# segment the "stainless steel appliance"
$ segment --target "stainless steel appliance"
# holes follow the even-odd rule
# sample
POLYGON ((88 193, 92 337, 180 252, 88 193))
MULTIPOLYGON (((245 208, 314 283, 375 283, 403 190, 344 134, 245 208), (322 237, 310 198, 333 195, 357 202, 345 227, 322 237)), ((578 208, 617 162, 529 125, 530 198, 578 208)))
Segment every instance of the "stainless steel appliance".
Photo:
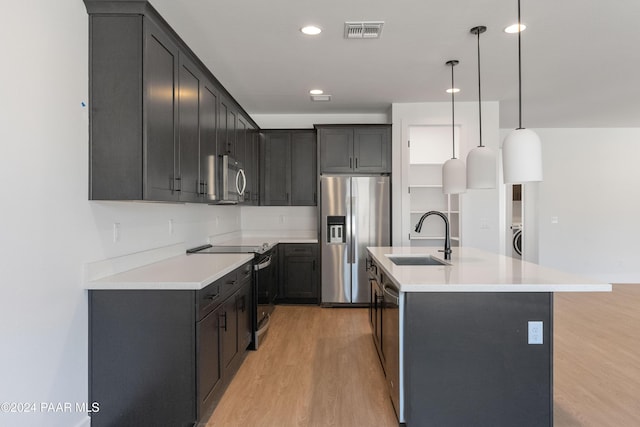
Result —
POLYGON ((277 252, 273 246, 265 243, 260 246, 221 246, 205 245, 186 250, 190 254, 209 254, 232 253, 254 253, 253 270, 254 268, 253 279, 254 283, 253 292, 253 307, 252 311, 256 314, 253 317, 253 337, 251 345, 251 349, 257 349, 264 336, 268 329, 271 315, 274 309, 275 302, 277 295, 277 252))
POLYGON ((322 305, 358 304, 367 306, 370 301, 370 292, 365 260, 367 246, 390 246, 390 180, 388 176, 361 176, 323 175, 320 180, 321 206, 320 224, 321 234, 321 258, 322 268, 321 273, 322 305))
POLYGON ((386 378, 389 392, 393 406, 400 423, 404 423, 404 399, 403 368, 401 361, 403 358, 403 350, 402 335, 403 327, 402 323, 403 303, 398 288, 386 277, 382 277, 382 284, 383 293, 382 304, 382 352, 384 356, 383 361, 386 378))
POLYGON ((244 201, 244 194, 246 187, 246 176, 241 163, 232 158, 228 155, 223 155, 221 158, 221 164, 220 195, 219 204, 236 204, 244 201))

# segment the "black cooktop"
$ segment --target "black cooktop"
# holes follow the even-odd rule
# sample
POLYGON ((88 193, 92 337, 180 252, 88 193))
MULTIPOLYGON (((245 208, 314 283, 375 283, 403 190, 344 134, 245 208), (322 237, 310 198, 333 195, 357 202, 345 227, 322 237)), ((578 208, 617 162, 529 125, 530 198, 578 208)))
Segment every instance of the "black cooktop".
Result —
POLYGON ((209 244, 196 247, 187 250, 186 252, 190 254, 204 254, 227 253, 251 253, 262 254, 268 251, 272 248, 272 244, 264 243, 260 246, 251 245, 241 246, 226 246, 218 245, 214 246, 209 244))

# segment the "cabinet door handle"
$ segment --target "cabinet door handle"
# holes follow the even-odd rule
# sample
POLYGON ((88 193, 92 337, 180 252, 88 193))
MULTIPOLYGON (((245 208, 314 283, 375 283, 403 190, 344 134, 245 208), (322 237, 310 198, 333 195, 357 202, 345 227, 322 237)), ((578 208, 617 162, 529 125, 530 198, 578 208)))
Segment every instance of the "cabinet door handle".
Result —
POLYGON ((312 271, 315 271, 316 269, 316 262, 315 258, 312 262, 312 271))
POLYGON ((286 194, 286 202, 289 202, 289 198, 290 196, 288 192, 286 194))
POLYGON ((315 191, 313 194, 313 203, 316 204, 317 204, 317 194, 315 191))
POLYGON ((358 169, 358 159, 356 156, 355 161, 355 169, 358 169))
POLYGON ((179 192, 181 191, 181 177, 176 177, 175 180, 177 184, 175 192, 179 192))
POLYGON ((224 326, 220 326, 220 328, 224 328, 224 331, 227 331, 227 312, 223 313, 225 314, 220 314, 219 317, 220 319, 224 318, 224 326))
POLYGON ((244 312, 246 308, 246 299, 245 295, 242 295, 239 300, 240 304, 240 305, 238 308, 239 311, 244 312))
POLYGON ((352 168, 352 158, 349 158, 349 168, 352 168))

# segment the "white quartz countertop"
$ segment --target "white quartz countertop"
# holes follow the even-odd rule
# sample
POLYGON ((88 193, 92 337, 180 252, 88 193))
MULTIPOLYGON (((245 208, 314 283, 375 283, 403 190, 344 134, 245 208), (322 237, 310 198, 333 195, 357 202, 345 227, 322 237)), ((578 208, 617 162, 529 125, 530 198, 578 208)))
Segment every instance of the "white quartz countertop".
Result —
POLYGON ((611 285, 513 258, 468 247, 454 247, 450 265, 426 266, 418 266, 396 265, 386 256, 390 254, 425 254, 443 260, 443 254, 438 251, 439 247, 367 247, 369 253, 376 263, 397 286, 401 292, 586 292, 611 291, 611 285))
POLYGON ((253 259, 253 254, 194 254, 190 255, 180 255, 120 273, 87 282, 87 289, 100 290, 123 290, 127 289, 134 290, 150 289, 167 290, 199 290, 253 259))

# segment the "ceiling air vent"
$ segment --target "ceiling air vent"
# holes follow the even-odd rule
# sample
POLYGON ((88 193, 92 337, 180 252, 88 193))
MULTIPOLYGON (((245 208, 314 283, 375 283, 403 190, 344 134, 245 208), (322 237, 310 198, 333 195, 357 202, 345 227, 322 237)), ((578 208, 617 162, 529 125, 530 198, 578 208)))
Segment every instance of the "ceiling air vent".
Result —
POLYGON ((345 22, 344 38, 349 39, 372 39, 379 38, 381 34, 384 23, 383 21, 362 21, 360 22, 345 22))
POLYGON ((321 95, 311 95, 310 97, 312 101, 319 102, 331 101, 331 95, 323 94, 319 94, 321 95))

